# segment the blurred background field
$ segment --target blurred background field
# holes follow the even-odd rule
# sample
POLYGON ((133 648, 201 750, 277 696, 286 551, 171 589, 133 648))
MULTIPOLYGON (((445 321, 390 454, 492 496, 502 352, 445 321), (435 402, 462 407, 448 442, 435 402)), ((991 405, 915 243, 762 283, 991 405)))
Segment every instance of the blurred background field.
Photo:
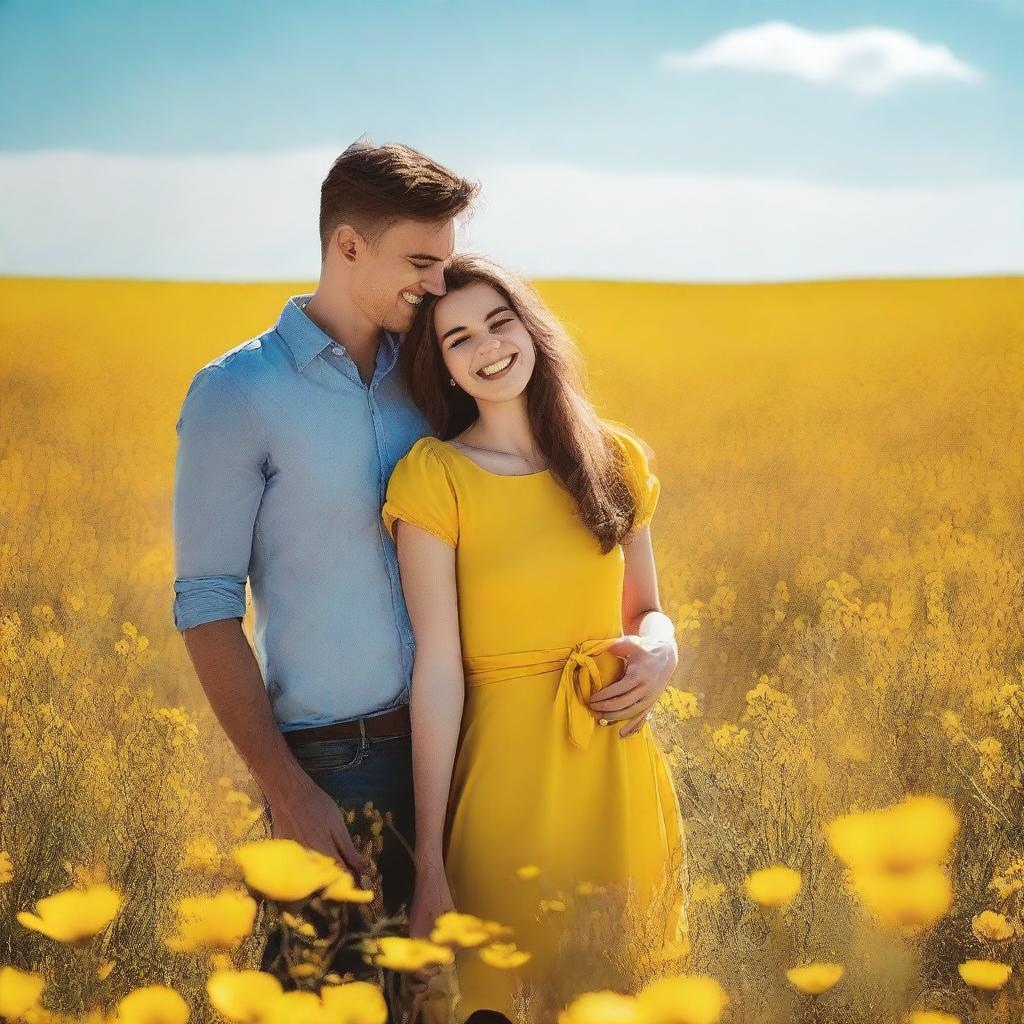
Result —
MULTIPOLYGON (((844 980, 810 1007, 821 1021, 895 1020, 909 1005, 942 1008, 981 1022, 1017 1020, 1024 998, 1020 976, 1024 871, 1024 279, 1008 277, 748 285, 685 285, 543 281, 537 286, 580 341, 599 412, 630 424, 652 446, 663 491, 652 529, 665 608, 689 654, 654 723, 671 762, 688 830, 692 968, 716 976, 731 996, 728 1021, 799 1020, 810 1009, 782 973, 801 959, 844 962, 844 980), (918 792, 945 796, 961 817, 952 860, 954 907, 932 928, 881 940, 847 891, 820 827, 835 815, 893 803, 918 792), (746 873, 776 863, 796 868, 805 884, 777 922, 742 892, 746 873), (1017 968, 1008 988, 993 996, 965 986, 955 965, 971 957, 989 957, 1017 968), (1009 934, 996 940, 976 920, 987 909, 1004 915, 1009 934)), ((266 834, 260 795, 210 713, 172 621, 171 495, 178 409, 196 368, 273 323, 285 299, 306 285, 236 285, 0 279, 0 846, 12 864, 0 877, 0 961, 47 975, 49 1005, 72 1012, 159 980, 194 995, 194 1019, 204 1019, 203 964, 164 947, 176 899, 217 888, 230 845, 266 834), (91 878, 107 878, 129 896, 125 910, 95 950, 69 950, 14 922, 14 915, 49 893, 91 878)), ((254 966, 262 938, 253 935, 235 961, 254 966)))

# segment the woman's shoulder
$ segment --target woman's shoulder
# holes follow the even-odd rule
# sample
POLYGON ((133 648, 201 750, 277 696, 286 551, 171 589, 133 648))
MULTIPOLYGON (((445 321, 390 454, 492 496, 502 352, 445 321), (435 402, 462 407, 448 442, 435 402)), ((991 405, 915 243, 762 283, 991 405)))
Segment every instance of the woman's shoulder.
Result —
POLYGON ((421 437, 415 441, 398 462, 447 468, 447 463, 444 451, 445 443, 435 436, 427 434, 421 437))

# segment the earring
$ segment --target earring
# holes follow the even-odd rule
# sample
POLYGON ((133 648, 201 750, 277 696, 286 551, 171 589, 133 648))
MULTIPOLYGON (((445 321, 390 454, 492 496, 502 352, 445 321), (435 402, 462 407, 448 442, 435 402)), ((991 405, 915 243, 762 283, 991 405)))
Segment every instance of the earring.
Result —
POLYGON ((453 378, 450 377, 449 379, 450 383, 451 386, 455 386, 456 383, 453 378))

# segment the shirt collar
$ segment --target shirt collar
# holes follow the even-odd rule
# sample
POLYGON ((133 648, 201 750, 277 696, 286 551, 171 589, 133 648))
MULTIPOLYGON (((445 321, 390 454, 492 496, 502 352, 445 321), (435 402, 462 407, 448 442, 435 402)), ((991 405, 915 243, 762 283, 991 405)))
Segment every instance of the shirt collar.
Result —
MULTIPOLYGON (((334 344, 334 340, 323 331, 308 317, 303 308, 312 294, 293 296, 288 299, 274 328, 282 338, 293 356, 297 369, 301 372, 326 348, 334 344)), ((377 362, 387 370, 394 364, 400 337, 385 330, 377 362)))

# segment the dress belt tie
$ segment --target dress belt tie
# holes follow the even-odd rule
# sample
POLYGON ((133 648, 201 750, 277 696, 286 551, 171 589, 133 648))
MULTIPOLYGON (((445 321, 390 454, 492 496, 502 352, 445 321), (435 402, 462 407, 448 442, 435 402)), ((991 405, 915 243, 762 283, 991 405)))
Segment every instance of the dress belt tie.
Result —
POLYGON ((546 649, 473 657, 463 659, 466 686, 478 686, 544 675, 560 670, 560 675, 555 697, 555 706, 565 717, 568 740, 577 748, 587 750, 596 725, 595 717, 588 704, 593 694, 623 676, 625 659, 608 651, 608 647, 617 642, 619 637, 582 640, 572 647, 546 649))

